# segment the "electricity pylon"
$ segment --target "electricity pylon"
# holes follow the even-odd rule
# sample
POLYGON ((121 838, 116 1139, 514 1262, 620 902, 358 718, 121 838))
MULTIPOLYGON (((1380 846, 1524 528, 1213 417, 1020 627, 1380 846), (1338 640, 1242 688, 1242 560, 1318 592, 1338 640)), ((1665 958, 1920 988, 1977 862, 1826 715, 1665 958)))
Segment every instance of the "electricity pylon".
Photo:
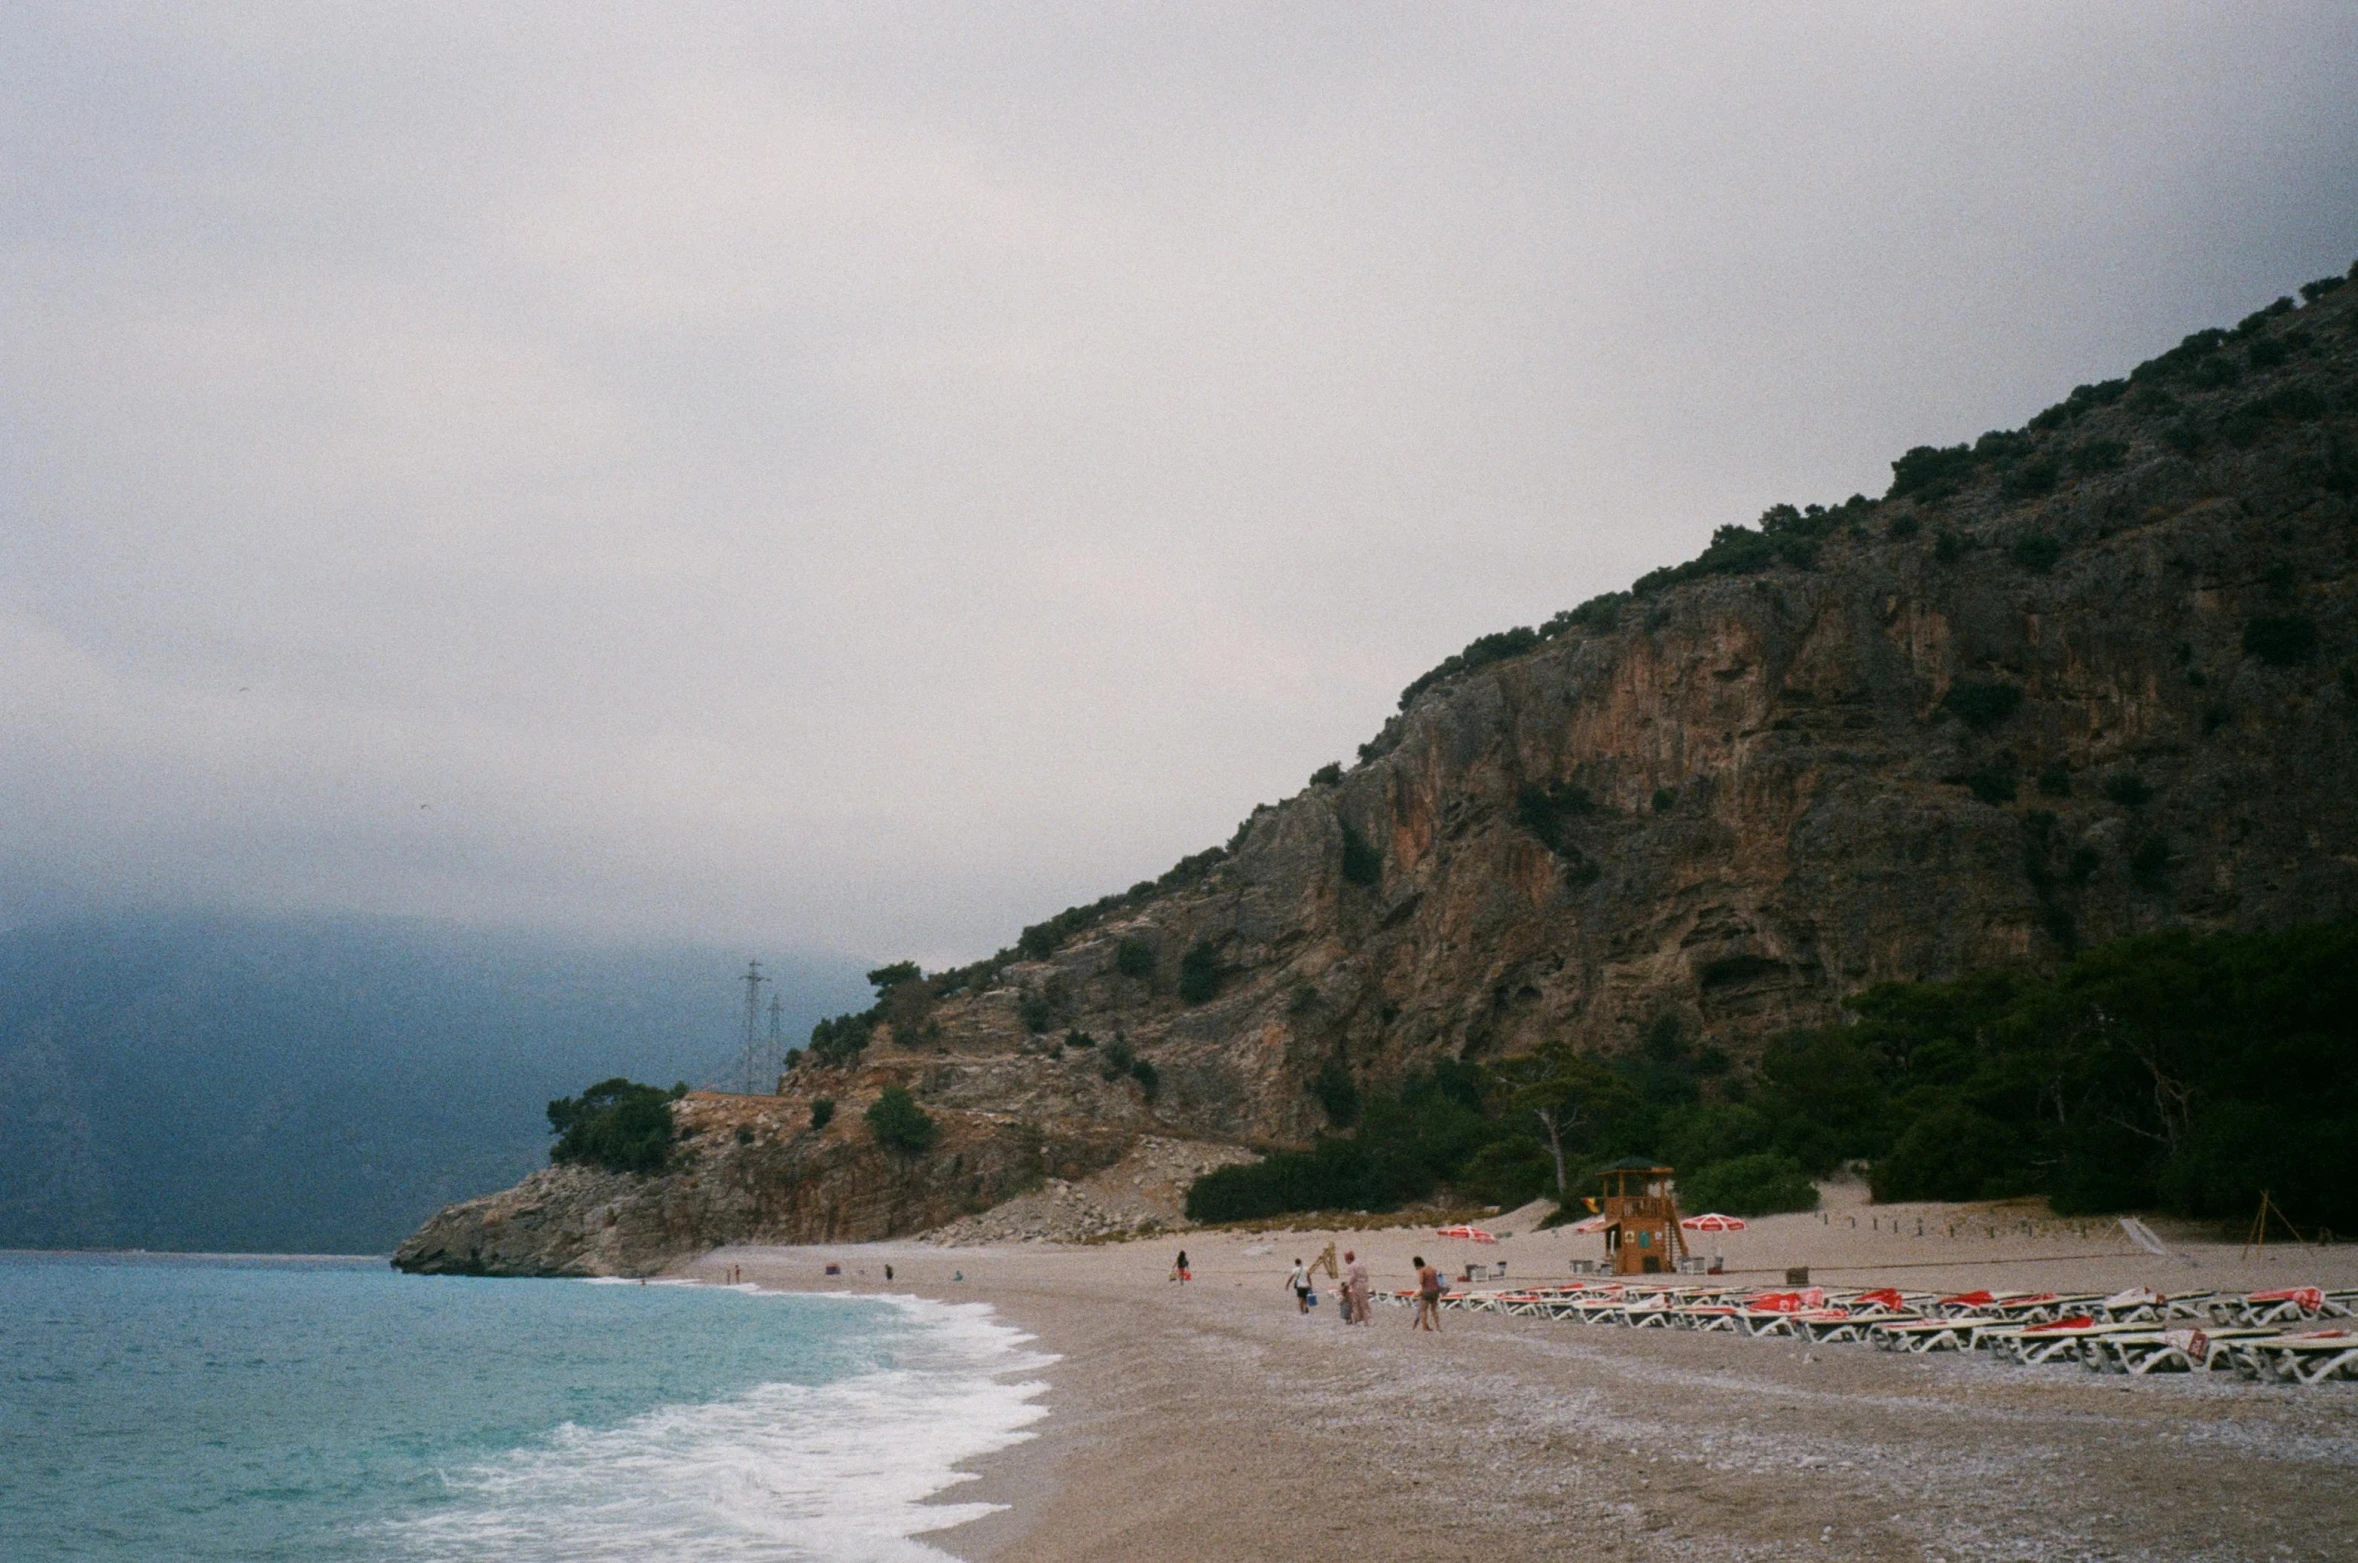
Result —
POLYGON ((746 986, 742 1052, 740 1060, 739 1083, 744 1094, 758 1094, 760 1059, 757 1032, 760 1009, 760 988, 771 979, 762 976, 759 960, 749 960, 748 968, 741 980, 746 986))

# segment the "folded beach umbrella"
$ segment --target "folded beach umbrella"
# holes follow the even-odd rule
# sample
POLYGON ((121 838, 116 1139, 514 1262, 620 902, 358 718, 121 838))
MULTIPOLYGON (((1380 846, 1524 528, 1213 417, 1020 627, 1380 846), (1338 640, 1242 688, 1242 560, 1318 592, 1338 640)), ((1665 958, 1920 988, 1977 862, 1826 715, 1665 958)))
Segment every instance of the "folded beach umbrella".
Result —
POLYGON ((1436 1236, 1443 1238, 1493 1244, 1498 1241, 1494 1235, 1482 1229, 1468 1225, 1458 1225, 1437 1229, 1436 1236))
POLYGON ((1744 1219, 1717 1213, 1706 1213, 1681 1219, 1681 1228, 1702 1232, 1726 1232, 1745 1230, 1748 1224, 1744 1219))

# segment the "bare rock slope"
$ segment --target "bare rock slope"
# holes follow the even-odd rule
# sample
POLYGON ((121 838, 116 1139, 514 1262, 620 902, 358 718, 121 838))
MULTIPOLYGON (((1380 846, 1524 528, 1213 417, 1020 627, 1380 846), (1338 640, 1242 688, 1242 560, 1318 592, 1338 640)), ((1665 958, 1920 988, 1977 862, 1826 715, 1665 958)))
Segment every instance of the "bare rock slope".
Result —
POLYGON ((1306 1141, 1325 1121, 1316 1082, 1380 1082, 1434 1058, 1503 1056, 1556 1036, 1611 1053, 1665 1013, 1740 1061, 1777 1029, 1825 1020, 1862 985, 2058 959, 2074 947, 2153 927, 2269 927, 2358 911, 2358 638, 2351 567, 2358 520, 2358 286, 2207 336, 1971 450, 1911 453, 1888 499, 1772 515, 1685 570, 1592 605, 1420 689, 1353 766, 1250 816, 1232 842, 1154 883, 1029 931, 1019 949, 899 993, 855 1067, 794 1069, 748 1145, 705 1126, 719 1099, 695 1098, 683 1170, 636 1181, 555 1172, 435 1218, 399 1262, 526 1271, 622 1268, 719 1240, 881 1236, 926 1228, 1114 1161, 1143 1135, 1275 1145, 1306 1141), (950 1130, 920 1161, 892 1158, 861 1135, 859 1109, 888 1083, 905 1083, 950 1130), (788 1132, 820 1095, 843 1103, 829 1135, 788 1132), (562 1238, 475 1241, 495 1219, 562 1238), (1148 1082, 1108 1061, 1115 1043, 1149 1064, 1148 1082))

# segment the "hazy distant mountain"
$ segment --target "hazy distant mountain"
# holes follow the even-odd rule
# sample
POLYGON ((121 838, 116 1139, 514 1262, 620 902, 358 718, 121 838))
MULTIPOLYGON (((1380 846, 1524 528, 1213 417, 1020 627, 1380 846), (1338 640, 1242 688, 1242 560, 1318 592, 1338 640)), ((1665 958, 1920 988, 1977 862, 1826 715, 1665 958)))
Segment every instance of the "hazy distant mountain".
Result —
MULTIPOLYGON (((607 1075, 702 1082, 721 1074, 737 1033, 743 953, 702 949, 601 951, 389 920, 279 921, 217 918, 148 919, 45 925, 0 934, 0 1247, 118 1246, 189 1250, 382 1252, 440 1204, 507 1184, 545 1159, 545 1102, 607 1075)), ((865 997, 857 962, 789 961, 779 968, 787 1034, 799 1042, 815 1018, 865 997)))

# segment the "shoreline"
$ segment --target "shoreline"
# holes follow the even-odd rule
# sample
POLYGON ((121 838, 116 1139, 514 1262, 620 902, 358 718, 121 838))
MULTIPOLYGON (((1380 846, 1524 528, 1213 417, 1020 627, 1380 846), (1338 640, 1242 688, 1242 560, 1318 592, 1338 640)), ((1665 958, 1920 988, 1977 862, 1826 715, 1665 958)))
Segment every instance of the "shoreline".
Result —
MULTIPOLYGON (((2056 1555, 2231 1559, 2282 1540, 2302 1555, 2332 1555, 2358 1527, 2358 1384, 2287 1390, 2185 1375, 2136 1379, 1959 1357, 1452 1312, 1439 1335, 1412 1334, 1407 1311, 1380 1307, 1363 1329, 1338 1324, 1331 1294, 1305 1319, 1281 1288, 1286 1269, 1333 1241, 1366 1257, 1379 1290, 1403 1283, 1414 1252, 1456 1268, 1469 1246, 1398 1228, 1339 1232, 1205 1231, 1112 1245, 943 1248, 915 1242, 723 1249, 674 1267, 670 1274, 712 1280, 733 1264, 764 1290, 878 1292, 987 1303, 1052 1356, 1034 1437, 960 1466, 973 1475, 940 1498, 1006 1505, 990 1515, 915 1538, 968 1563, 1308 1559, 1401 1563, 1472 1554, 1505 1563, 1581 1554, 1634 1560, 1682 1557, 2003 1560, 2056 1555), (1188 1248, 1198 1280, 1183 1289, 1165 1279, 1176 1248, 1188 1248)), ((1929 1235, 1956 1207, 1869 1207, 1836 1197, 1825 1215, 1768 1218, 1726 1240, 1728 1274, 1766 1277, 1790 1261, 1862 1284, 1876 1268, 1908 1268, 1909 1287, 2087 1290, 2358 1286, 2358 1248, 2278 1251, 2242 1262, 2233 1246, 2172 1241, 2182 1258, 2102 1251, 2071 1223, 2000 1233, 1982 1210, 1970 1240, 1929 1235)), ((1597 1242, 1561 1232, 1519 1234, 1480 1252, 1522 1282, 1560 1278, 1597 1242)))
MULTIPOLYGON (((967 1563, 1023 1555, 1018 1551, 1063 1486, 1064 1467, 1104 1408, 1096 1400, 1106 1375, 1090 1372, 1088 1360, 1099 1343, 1056 1308, 1006 1276, 1008 1249, 948 1249, 901 1240, 867 1244, 797 1247, 746 1244, 723 1248, 668 1269, 664 1277, 717 1283, 731 1265, 742 1267, 744 1282, 762 1290, 792 1293, 914 1297, 942 1303, 986 1304, 998 1320, 1023 1332, 1026 1347, 1054 1359, 1035 1371, 1048 1387, 1037 1400, 1046 1413, 1019 1442, 956 1465, 969 1478, 943 1489, 927 1502, 997 1504, 993 1513, 915 1535, 913 1539, 967 1563), (842 1262, 846 1273, 838 1279, 822 1274, 827 1262, 842 1262), (887 1263, 897 1272, 889 1282, 880 1273, 887 1263)), ((1017 1249, 1016 1256, 1032 1258, 1039 1251, 1017 1249)))

